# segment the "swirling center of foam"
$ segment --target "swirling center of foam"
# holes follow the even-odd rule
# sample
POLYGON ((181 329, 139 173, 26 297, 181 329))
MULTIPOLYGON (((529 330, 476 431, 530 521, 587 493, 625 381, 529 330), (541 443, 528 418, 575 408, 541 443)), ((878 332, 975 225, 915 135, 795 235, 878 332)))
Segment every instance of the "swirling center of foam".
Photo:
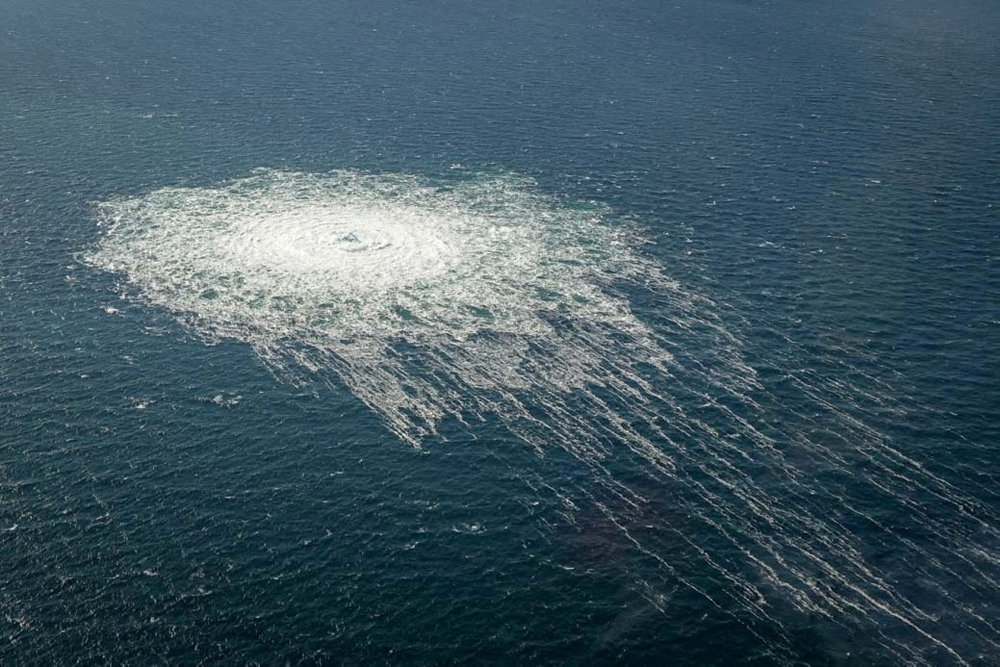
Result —
POLYGON ((318 280, 328 292, 335 294, 382 294, 417 282, 431 280, 446 273, 462 261, 460 248, 455 242, 454 230, 449 230, 447 223, 420 209, 403 207, 294 206, 257 215, 251 211, 215 227, 220 232, 214 243, 219 264, 267 272, 280 281, 318 280))

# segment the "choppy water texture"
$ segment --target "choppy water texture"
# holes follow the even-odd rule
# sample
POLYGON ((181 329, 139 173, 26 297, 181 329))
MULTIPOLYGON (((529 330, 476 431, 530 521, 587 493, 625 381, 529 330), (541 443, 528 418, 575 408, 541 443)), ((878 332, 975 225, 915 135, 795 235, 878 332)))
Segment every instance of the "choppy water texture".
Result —
POLYGON ((998 18, 988 2, 682 3, 540 3, 214 2, 65 3, 12 0, 0 13, 0 294, 0 663, 207 662, 826 664, 996 664, 1000 649, 1000 395, 998 18))

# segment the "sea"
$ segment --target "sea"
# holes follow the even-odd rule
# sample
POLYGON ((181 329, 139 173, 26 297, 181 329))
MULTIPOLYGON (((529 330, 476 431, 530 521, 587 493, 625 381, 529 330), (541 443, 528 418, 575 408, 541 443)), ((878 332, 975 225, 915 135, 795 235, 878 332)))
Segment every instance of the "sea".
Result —
POLYGON ((302 664, 1000 665, 1000 4, 989 0, 201 0, 0 0, 0 665, 302 664))

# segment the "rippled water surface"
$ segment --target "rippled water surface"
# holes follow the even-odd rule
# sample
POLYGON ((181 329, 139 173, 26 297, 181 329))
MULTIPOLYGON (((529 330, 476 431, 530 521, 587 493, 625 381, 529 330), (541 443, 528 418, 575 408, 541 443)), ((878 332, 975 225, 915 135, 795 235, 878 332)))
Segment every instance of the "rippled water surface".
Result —
POLYGON ((326 662, 516 662, 736 664, 996 664, 1000 649, 1000 219, 1000 9, 988 2, 502 2, 4 2, 0 8, 0 663, 326 662))

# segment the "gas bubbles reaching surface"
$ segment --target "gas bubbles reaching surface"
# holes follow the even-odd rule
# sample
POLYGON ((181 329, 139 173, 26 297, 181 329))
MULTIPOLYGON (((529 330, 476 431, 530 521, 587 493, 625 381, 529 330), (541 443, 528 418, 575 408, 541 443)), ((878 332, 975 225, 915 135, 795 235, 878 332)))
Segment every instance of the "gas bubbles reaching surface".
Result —
POLYGON ((617 280, 646 284, 652 289, 676 289, 655 266, 632 251, 630 230, 607 227, 598 208, 561 206, 533 192, 527 180, 509 176, 466 181, 435 187, 410 176, 334 172, 320 175, 264 171, 217 188, 159 190, 142 197, 107 201, 97 208, 104 231, 100 248, 87 259, 96 266, 126 275, 145 300, 168 309, 209 340, 236 339, 249 343, 274 368, 295 377, 297 368, 334 371, 402 437, 417 446, 445 414, 463 417, 502 406, 527 418, 510 392, 541 387, 566 390, 579 388, 608 375, 603 347, 623 345, 614 338, 626 337, 639 358, 656 365, 670 357, 646 326, 631 314, 626 298, 612 286, 617 280), (434 358, 422 359, 422 374, 411 362, 423 354, 434 358), (407 355, 399 354, 399 343, 415 346, 407 355))
MULTIPOLYGON (((662 576, 639 585, 655 607, 670 605, 663 592, 678 581, 750 628, 784 628, 787 608, 841 630, 904 662, 969 661, 1000 649, 997 613, 1000 531, 990 510, 898 449, 854 408, 865 403, 881 413, 902 410, 887 386, 856 368, 824 376, 799 362, 814 354, 793 340, 756 366, 781 375, 774 385, 797 398, 794 410, 748 364, 743 342, 722 323, 722 304, 682 288, 643 252, 636 227, 596 205, 572 205, 539 193, 530 180, 511 175, 475 176, 438 183, 407 175, 377 175, 346 171, 312 175, 265 170, 212 188, 168 188, 98 204, 101 239, 87 261, 124 277, 123 292, 167 310, 208 341, 245 341, 280 376, 300 380, 332 374, 378 414, 398 437, 420 448, 446 419, 475 434, 477 424, 495 420, 542 455, 569 454, 589 475, 558 479, 537 470, 523 473, 528 486, 559 498, 571 523, 586 503, 662 576), (674 506, 668 513, 647 498, 649 486, 669 488, 674 506), (638 318, 632 304, 640 298, 648 315, 638 318), (709 575, 692 576, 691 561, 709 575)), ((784 642, 768 648, 781 657, 784 642)))

